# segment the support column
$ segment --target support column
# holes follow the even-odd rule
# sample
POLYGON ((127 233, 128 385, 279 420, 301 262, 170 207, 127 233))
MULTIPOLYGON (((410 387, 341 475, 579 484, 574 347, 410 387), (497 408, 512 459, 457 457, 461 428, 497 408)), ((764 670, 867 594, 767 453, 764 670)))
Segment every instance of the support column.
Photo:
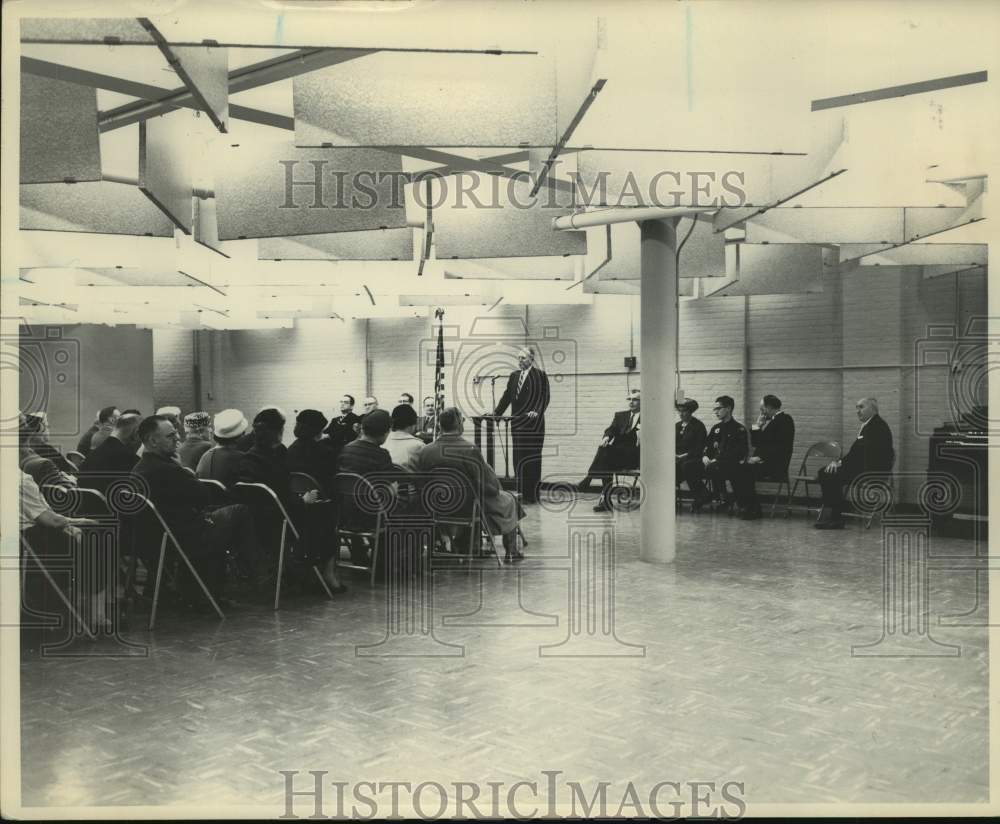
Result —
POLYGON ((644 419, 656 423, 641 428, 641 480, 645 492, 641 515, 641 560, 653 563, 670 563, 675 557, 675 400, 677 361, 676 331, 678 320, 676 249, 676 218, 641 221, 641 306, 642 410, 644 419))

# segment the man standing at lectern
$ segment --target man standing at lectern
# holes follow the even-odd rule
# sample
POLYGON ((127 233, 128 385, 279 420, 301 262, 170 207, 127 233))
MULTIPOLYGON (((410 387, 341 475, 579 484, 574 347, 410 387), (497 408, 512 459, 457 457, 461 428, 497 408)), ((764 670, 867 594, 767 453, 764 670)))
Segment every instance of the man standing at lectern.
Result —
POLYGON ((545 430, 544 414, 550 399, 549 381, 546 374, 534 365, 534 353, 529 347, 518 351, 519 370, 512 372, 508 380, 507 388, 499 402, 494 414, 502 415, 509 406, 511 410, 510 432, 513 442, 513 458, 518 490, 521 494, 523 503, 530 504, 537 503, 541 473, 541 459, 545 430))

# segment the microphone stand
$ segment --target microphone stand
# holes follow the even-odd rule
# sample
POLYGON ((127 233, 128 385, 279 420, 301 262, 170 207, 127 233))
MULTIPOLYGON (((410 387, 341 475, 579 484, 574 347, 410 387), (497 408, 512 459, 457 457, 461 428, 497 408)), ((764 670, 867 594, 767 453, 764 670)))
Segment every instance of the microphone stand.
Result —
MULTIPOLYGON (((510 478, 509 467, 509 461, 508 444, 510 424, 508 420, 507 426, 504 432, 504 437, 500 438, 500 444, 503 452, 505 465, 505 478, 510 478)), ((493 403, 492 410, 496 409, 495 385, 496 381, 505 376, 501 375, 490 375, 491 384, 491 388, 493 403)), ((498 434, 499 432, 499 419, 497 422, 498 434)))

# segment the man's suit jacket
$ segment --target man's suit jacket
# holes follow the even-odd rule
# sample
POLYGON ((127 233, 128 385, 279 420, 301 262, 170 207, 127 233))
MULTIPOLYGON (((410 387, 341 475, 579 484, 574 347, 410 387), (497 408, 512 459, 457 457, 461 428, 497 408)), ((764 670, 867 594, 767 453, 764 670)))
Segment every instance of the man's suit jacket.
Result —
POLYGON ((544 432, 544 414, 550 400, 549 382, 546 374, 532 365, 520 392, 517 392, 522 370, 511 372, 506 389, 498 404, 494 414, 501 415, 510 407, 512 417, 511 428, 522 431, 532 431, 544 432), (529 411, 537 412, 537 417, 533 420, 526 417, 529 411))
MULTIPOLYGON (((630 431, 631 415, 631 410, 624 410, 615 413, 611 424, 604 432, 604 437, 609 439, 611 445, 619 447, 637 447, 637 435, 634 430, 630 431)), ((639 425, 641 416, 637 413, 637 423, 639 425)))
POLYGON ((686 454, 688 459, 701 459, 707 437, 707 433, 704 423, 696 418, 692 417, 685 427, 682 421, 676 421, 675 436, 676 455, 686 454))
POLYGON ((704 456, 716 460, 721 464, 731 467, 743 462, 748 454, 748 440, 746 430, 743 425, 731 417, 727 422, 715 424, 708 434, 704 451, 704 456))
POLYGON ((194 549, 206 525, 205 510, 209 505, 211 497, 208 488, 178 462, 151 452, 145 452, 132 471, 140 480, 140 487, 144 481, 148 489, 149 497, 183 547, 194 549))
POLYGON ((445 468, 459 473, 469 480, 472 487, 481 498, 486 499, 497 496, 501 489, 499 481, 494 471, 486 463, 480 450, 456 433, 446 433, 420 450, 416 460, 416 470, 417 474, 432 473, 437 469, 445 468))
POLYGON ((841 473, 852 478, 865 472, 887 472, 892 468, 894 461, 894 454, 892 434, 888 424, 876 413, 864 426, 848 452, 842 459, 841 473))
POLYGON ((124 477, 128 475, 139 461, 136 451, 121 442, 118 438, 111 436, 90 452, 80 467, 78 486, 95 489, 103 493, 117 476, 124 477))
POLYGON ((354 425, 360 423, 361 417, 352 412, 345 414, 332 419, 323 433, 328 435, 335 452, 339 454, 340 450, 348 443, 354 440, 357 436, 354 430, 354 425))
POLYGON ((786 471, 792 455, 794 442, 795 428, 793 419, 785 413, 779 413, 760 429, 751 431, 751 442, 754 448, 754 456, 762 459, 765 469, 769 473, 782 474, 786 471))

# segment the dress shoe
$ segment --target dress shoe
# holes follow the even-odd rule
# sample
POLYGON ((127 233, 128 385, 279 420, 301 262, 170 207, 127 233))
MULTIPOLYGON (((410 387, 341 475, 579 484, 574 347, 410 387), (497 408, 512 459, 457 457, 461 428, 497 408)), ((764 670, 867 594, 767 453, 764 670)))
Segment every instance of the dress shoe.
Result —
POLYGON ((506 551, 504 559, 505 563, 510 563, 524 560, 525 555, 524 557, 523 553, 515 549, 515 550, 506 551))
POLYGON ((606 502, 602 501, 602 502, 595 506, 593 509, 594 512, 607 512, 611 511, 610 507, 608 506, 606 502))
POLYGON ((814 524, 814 528, 824 530, 840 530, 845 528, 845 523, 841 520, 828 520, 826 521, 818 521, 814 524))
POLYGON ((591 486, 591 482, 590 478, 586 478, 580 482, 575 486, 579 492, 588 492, 591 486))

